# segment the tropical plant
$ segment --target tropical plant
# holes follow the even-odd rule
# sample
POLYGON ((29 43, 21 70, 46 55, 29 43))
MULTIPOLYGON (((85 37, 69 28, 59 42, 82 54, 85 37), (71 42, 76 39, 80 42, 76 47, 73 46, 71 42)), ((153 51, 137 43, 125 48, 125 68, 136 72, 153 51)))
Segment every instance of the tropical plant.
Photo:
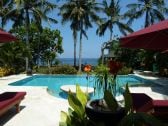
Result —
POLYGON ((128 4, 127 6, 129 10, 125 13, 125 16, 129 18, 128 22, 129 24, 133 22, 135 18, 136 19, 140 18, 144 16, 145 16, 145 20, 144 25, 145 23, 144 27, 146 27, 158 21, 164 20, 165 19, 164 14, 168 12, 168 10, 165 6, 166 4, 164 0, 137 0, 137 2, 135 3, 128 4))
POLYGON ((133 32, 133 31, 127 24, 122 22, 121 20, 122 20, 124 16, 120 14, 121 9, 119 4, 119 0, 111 0, 109 5, 108 3, 110 2, 108 2, 105 0, 103 0, 103 10, 104 14, 108 17, 103 19, 105 20, 100 24, 98 29, 97 30, 97 34, 101 35, 100 36, 104 35, 105 32, 108 28, 110 31, 110 39, 111 41, 113 36, 113 32, 114 26, 117 26, 119 28, 120 32, 124 34, 125 36, 127 32, 133 32))
POLYGON ((77 74, 77 70, 73 67, 69 65, 59 65, 51 68, 52 74, 77 74))
POLYGON ((104 65, 99 65, 101 66, 97 66, 95 70, 95 87, 99 90, 97 91, 102 91, 102 88, 104 93, 104 90, 112 90, 112 87, 114 87, 114 82, 113 84, 114 80, 112 79, 114 79, 109 72, 109 68, 108 67, 104 65))
POLYGON ((108 66, 108 67, 104 65, 102 65, 98 66, 95 70, 95 87, 99 89, 97 90, 101 91, 103 88, 103 92, 107 90, 109 90, 114 94, 112 95, 116 96, 116 80, 117 74, 122 67, 122 64, 120 62, 114 61, 109 61, 108 66))
POLYGON ((85 111, 85 107, 88 100, 88 94, 87 94, 83 92, 82 91, 79 86, 78 84, 76 87, 76 95, 72 94, 71 91, 69 91, 68 96, 68 102, 70 106, 69 110, 68 108, 68 113, 67 113, 63 111, 61 111, 61 120, 59 124, 61 126, 79 126, 79 125, 83 126, 87 126, 89 125, 89 121, 86 115, 85 111))
MULTIPOLYGON (((88 114, 86 108, 87 110, 88 94, 84 93, 80 88, 78 84, 76 87, 76 93, 75 95, 70 92, 72 91, 69 91, 68 96, 68 102, 70 106, 67 113, 63 111, 61 111, 61 119, 59 125, 62 126, 80 126, 78 125, 85 126, 103 126, 107 125, 105 124, 99 120, 98 121, 94 121, 88 118, 86 114, 87 113, 88 114)), ((132 97, 129 90, 128 85, 127 83, 126 86, 124 96, 124 106, 125 111, 124 112, 126 115, 118 122, 116 123, 120 126, 126 126, 124 125, 130 126, 134 126, 132 125, 139 126, 145 125, 154 126, 163 126, 165 125, 152 116, 147 114, 143 113, 134 112, 132 108, 132 97)), ((109 108, 112 112, 116 112, 117 111, 119 106, 120 106, 114 97, 111 92, 106 90, 104 94, 105 94, 104 97, 105 103, 106 103, 104 107, 107 107, 109 112, 109 108)), ((99 108, 99 111, 103 110, 99 108)), ((115 122, 113 122, 113 125, 115 125, 115 122)), ((116 117, 119 118, 119 116, 116 117)), ((113 120, 113 118, 110 119, 113 120)))
MULTIPOLYGON (((44 20, 56 22, 54 19, 48 17, 46 14, 48 11, 54 9, 56 6, 45 0, 40 0, 36 1, 32 0, 15 0, 16 5, 14 5, 10 12, 6 15, 6 17, 10 17, 14 23, 13 26, 24 25, 26 29, 26 34, 25 39, 26 37, 27 48, 29 48, 29 43, 30 35, 29 37, 30 31, 30 24, 32 20, 36 22, 38 26, 41 26, 41 19, 46 19, 44 20)), ((26 71, 27 71, 29 66, 28 65, 28 57, 26 57, 26 71)))
POLYGON ((1 77, 15 73, 15 70, 13 68, 5 67, 0 67, 0 77, 1 77))
POLYGON ((30 55, 29 51, 26 48, 26 47, 25 43, 23 43, 20 41, 16 43, 7 43, 1 46, 0 49, 0 65, 4 67, 11 68, 13 68, 16 74, 17 73, 21 72, 25 69, 24 64, 25 64, 24 61, 24 57, 26 56, 30 58, 31 58, 30 55))
MULTIPOLYGON (((38 29, 34 23, 33 23, 31 24, 30 25, 30 32, 29 37, 30 35, 29 44, 29 50, 31 54, 32 58, 31 56, 32 61, 32 65, 38 65, 38 60, 39 58, 41 62, 47 63, 47 62, 49 58, 50 62, 49 63, 52 67, 53 63, 51 60, 55 60, 58 52, 59 54, 63 53, 62 40, 63 40, 61 34, 59 30, 52 30, 48 28, 42 28, 42 32, 41 33, 38 29), (38 42, 39 40, 39 38, 41 38, 40 43, 38 42)), ((14 32, 18 39, 22 41, 20 42, 24 42, 25 38, 26 30, 24 26, 19 26, 21 27, 13 28, 11 31, 13 34, 14 32)))
POLYGON ((76 31, 80 32, 80 36, 79 37, 80 41, 79 54, 79 72, 81 72, 82 54, 82 38, 84 35, 87 39, 88 38, 86 32, 87 29, 92 27, 92 21, 98 23, 99 19, 99 15, 98 17, 97 12, 99 12, 100 8, 99 9, 97 2, 96 4, 95 0, 75 0, 71 1, 71 0, 70 1, 64 4, 61 8, 62 12, 63 20, 62 22, 69 21, 71 21, 71 27, 74 31, 74 36, 77 36, 76 31))

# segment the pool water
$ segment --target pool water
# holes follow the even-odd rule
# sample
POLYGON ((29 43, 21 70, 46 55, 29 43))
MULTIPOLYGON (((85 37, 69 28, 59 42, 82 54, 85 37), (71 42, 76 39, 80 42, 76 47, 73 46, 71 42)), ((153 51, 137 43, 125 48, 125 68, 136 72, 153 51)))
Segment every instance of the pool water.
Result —
MULTIPOLYGON (((10 84, 8 85, 17 86, 46 86, 48 87, 48 91, 53 95, 57 97, 66 98, 67 98, 67 93, 64 92, 59 88, 63 85, 74 85, 78 84, 82 86, 87 86, 87 82, 86 75, 79 76, 77 75, 36 75, 10 84)), ((127 82, 129 85, 136 84, 142 84, 146 83, 146 80, 143 79, 132 75, 127 75, 129 76, 118 76, 117 79, 117 91, 118 89, 117 95, 121 94, 121 87, 123 87, 127 82)), ((99 92, 96 90, 95 91, 91 96, 92 99, 101 98, 103 97, 103 93, 101 92, 97 93, 99 92)), ((95 85, 94 76, 91 76, 89 80, 89 81, 88 85, 91 87, 95 87, 95 85)))

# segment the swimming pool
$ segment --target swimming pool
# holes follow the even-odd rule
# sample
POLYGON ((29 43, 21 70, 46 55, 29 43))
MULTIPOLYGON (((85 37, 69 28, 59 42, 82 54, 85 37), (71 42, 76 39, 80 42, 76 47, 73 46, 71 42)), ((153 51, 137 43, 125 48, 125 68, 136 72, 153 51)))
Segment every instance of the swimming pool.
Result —
MULTIPOLYGON (((61 91, 60 88, 63 85, 74 85, 78 84, 82 86, 87 86, 87 84, 86 75, 51 75, 36 75, 29 77, 25 79, 11 83, 8 85, 17 86, 47 86, 48 88, 49 93, 57 97, 66 98, 67 96, 67 94, 66 93, 61 91)), ((145 80, 136 76, 132 75, 127 75, 129 76, 118 76, 117 79, 117 87, 119 90, 121 86, 122 88, 127 82, 129 85, 136 84, 142 84, 147 83, 147 80, 145 80)), ((95 90, 95 93, 91 95, 92 100, 93 99, 97 98, 101 98, 103 93, 96 93, 99 91, 95 90)), ((91 76, 90 78, 89 85, 90 87, 94 87, 94 76, 91 76)), ((117 95, 121 94, 120 93, 120 89, 118 93, 117 95)))

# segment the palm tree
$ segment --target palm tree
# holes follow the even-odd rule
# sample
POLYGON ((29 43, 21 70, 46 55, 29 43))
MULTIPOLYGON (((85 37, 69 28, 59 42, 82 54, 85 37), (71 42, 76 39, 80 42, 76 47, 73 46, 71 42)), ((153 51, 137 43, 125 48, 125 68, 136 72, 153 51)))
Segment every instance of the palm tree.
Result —
POLYGON ((65 22, 71 21, 71 23, 70 27, 73 32, 74 46, 74 67, 76 67, 76 53, 77 39, 77 29, 78 31, 77 25, 73 22, 75 22, 74 19, 70 19, 70 15, 73 10, 73 9, 75 5, 74 6, 73 2, 69 1, 70 2, 65 4, 60 7, 60 11, 59 15, 63 16, 62 17, 62 24, 67 23, 65 22))
MULTIPOLYGON (((88 38, 86 32, 87 29, 92 27, 92 21, 97 23, 99 22, 99 18, 97 14, 100 10, 97 3, 96 4, 95 0, 70 0, 70 1, 66 3, 61 7, 63 20, 62 21, 62 22, 71 21, 71 28, 73 31, 74 40, 76 39, 76 37, 78 31, 80 35, 79 37, 80 41, 79 54, 79 72, 81 72, 82 54, 82 39, 84 35, 87 39, 88 38)), ((75 44, 77 42, 74 42, 74 46, 75 44)), ((74 49, 75 51, 75 46, 74 49)))
POLYGON ((105 32, 108 28, 110 31, 110 40, 112 40, 113 32, 114 25, 115 26, 117 26, 121 32, 121 34, 122 32, 125 36, 126 32, 130 32, 134 31, 130 28, 129 27, 128 25, 120 21, 123 19, 123 15, 120 14, 120 12, 121 8, 120 10, 119 0, 111 0, 110 4, 107 4, 109 3, 105 0, 103 0, 103 4, 102 4, 104 9, 103 10, 104 14, 108 17, 106 18, 105 18, 103 22, 102 22, 97 30, 97 34, 101 35, 100 36, 104 35, 105 32))
MULTIPOLYGON (((56 9, 56 5, 53 4, 45 0, 15 0, 16 6, 6 15, 15 15, 11 17, 11 18, 14 22, 13 26, 24 25, 25 25, 26 31, 26 40, 28 50, 29 48, 29 41, 30 37, 29 34, 30 30, 29 29, 31 21, 36 21, 36 23, 39 27, 40 29, 41 25, 42 19, 45 19, 47 21, 51 21, 55 23, 56 23, 56 20, 48 17, 46 15, 49 11, 54 9, 55 7, 56 9)), ((27 72, 29 68, 28 61, 28 57, 26 57, 26 70, 27 72)))
MULTIPOLYGON (((99 25, 99 27, 96 32, 101 36, 104 35, 105 32, 108 28, 110 31, 110 41, 112 41, 113 34, 113 30, 114 26, 117 26, 122 34, 126 35, 127 32, 133 32, 133 30, 125 23, 121 22, 121 21, 124 17, 124 16, 120 14, 121 9, 120 8, 119 2, 121 1, 117 0, 111 0, 110 4, 105 0, 103 0, 103 4, 102 4, 104 9, 103 10, 104 14, 108 17, 103 19, 105 20, 99 25)), ((106 43, 103 43, 101 51, 102 55, 101 60, 102 58, 102 65, 104 62, 104 45, 106 45, 106 43)))
POLYGON ((164 13, 167 13, 168 11, 165 7, 165 3, 164 0, 137 0, 137 2, 135 3, 128 4, 127 6, 129 10, 127 11, 125 15, 129 18, 129 21, 127 22, 131 23, 135 20, 133 19, 137 19, 142 17, 145 16, 145 20, 144 24, 145 24, 144 26, 146 27, 156 22, 156 21, 160 21, 165 19, 164 17, 164 13))

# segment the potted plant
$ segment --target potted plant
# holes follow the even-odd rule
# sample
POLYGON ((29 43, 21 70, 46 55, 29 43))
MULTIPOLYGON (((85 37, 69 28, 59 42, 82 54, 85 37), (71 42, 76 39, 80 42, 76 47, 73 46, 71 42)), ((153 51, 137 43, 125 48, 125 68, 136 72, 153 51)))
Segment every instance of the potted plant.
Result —
MULTIPOLYGON (((77 89, 76 94, 77 95, 75 95, 70 92, 68 94, 68 99, 69 105, 68 112, 61 111, 61 119, 59 125, 60 126, 103 126, 105 125, 101 123, 101 124, 97 121, 90 120, 87 116, 85 107, 89 98, 87 93, 83 92, 82 91, 79 86, 78 84, 76 88, 77 89)), ((133 112, 132 107, 132 100, 131 96, 129 92, 128 85, 126 85, 126 89, 124 94, 125 102, 125 106, 124 110, 126 114, 123 118, 119 123, 119 126, 167 126, 167 124, 163 124, 158 120, 154 118, 154 117, 144 113, 137 113, 133 112)), ((107 103, 110 108, 113 108, 112 102, 110 101, 114 100, 113 97, 110 92, 108 92, 108 91, 104 94, 111 97, 105 97, 109 99, 106 99, 107 103)), ((123 114, 118 114, 115 112, 111 115, 113 115, 113 118, 110 119, 112 120, 116 119, 115 121, 118 121, 122 115, 123 114)), ((111 122, 104 124, 107 125, 111 125, 112 122, 112 121, 111 122)), ((114 126, 118 124, 112 124, 114 126)), ((100 114, 99 112, 98 114, 100 114)), ((106 112, 105 114, 107 114, 106 112)), ((107 115, 106 117, 108 117, 107 115)), ((111 117, 110 115, 109 117, 111 117)))
POLYGON ((103 123, 107 126, 109 125, 109 126, 113 124, 113 125, 117 125, 120 120, 125 116, 127 111, 126 111, 125 107, 121 106, 117 101, 115 98, 116 94, 116 79, 118 71, 122 68, 122 64, 118 62, 114 61, 110 61, 108 64, 108 67, 103 65, 97 67, 95 71, 96 71, 95 79, 96 79, 95 83, 98 91, 102 91, 102 89, 104 93, 104 97, 100 99, 91 100, 87 102, 86 107, 86 113, 90 120, 94 121, 98 121, 103 123))

